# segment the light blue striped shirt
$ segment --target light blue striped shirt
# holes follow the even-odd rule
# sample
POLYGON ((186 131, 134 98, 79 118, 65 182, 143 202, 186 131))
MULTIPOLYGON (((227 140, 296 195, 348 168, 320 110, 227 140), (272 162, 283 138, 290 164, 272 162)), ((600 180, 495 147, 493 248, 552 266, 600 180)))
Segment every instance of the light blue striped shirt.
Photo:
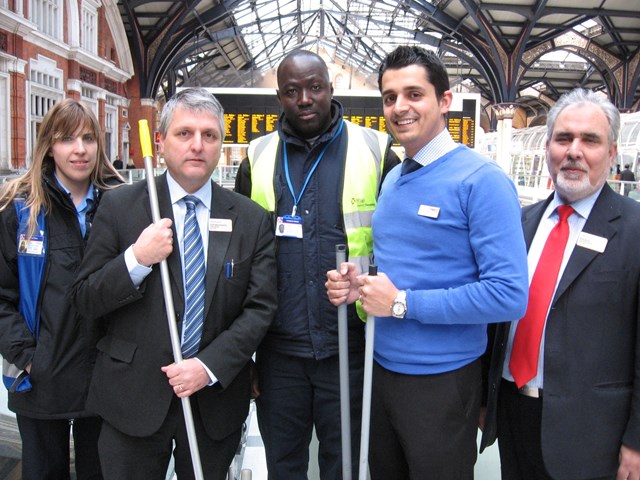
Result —
POLYGON ((441 132, 428 143, 419 150, 413 158, 415 161, 423 166, 426 166, 458 147, 458 143, 454 142, 448 130, 445 127, 441 132))

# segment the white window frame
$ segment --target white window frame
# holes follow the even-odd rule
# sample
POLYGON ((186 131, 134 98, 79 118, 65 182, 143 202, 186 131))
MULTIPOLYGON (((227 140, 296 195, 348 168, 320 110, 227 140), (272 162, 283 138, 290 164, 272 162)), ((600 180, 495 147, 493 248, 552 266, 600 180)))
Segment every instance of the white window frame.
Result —
POLYGON ((81 96, 80 101, 93 111, 93 112, 98 120, 99 118, 98 99, 101 89, 98 88, 88 83, 81 82, 81 96))
POLYGON ((27 104, 27 122, 29 126, 27 142, 28 148, 26 161, 28 167, 31 163, 32 153, 35 147, 35 143, 37 136, 38 127, 49 109, 56 103, 60 101, 64 98, 64 92, 61 88, 63 84, 63 70, 58 68, 55 61, 39 54, 37 59, 31 59, 29 63, 29 74, 27 104))
POLYGON ((60 41, 63 40, 62 30, 63 22, 63 0, 29 0, 29 19, 37 25, 39 32, 60 41))
POLYGON ((107 97, 107 102, 105 105, 105 131, 110 133, 110 144, 108 149, 110 154, 109 160, 112 162, 119 153, 118 144, 119 139, 118 130, 118 107, 109 104, 109 97, 107 97))
POLYGON ((89 0, 82 0, 81 29, 82 33, 81 38, 81 48, 92 54, 97 55, 98 53, 98 9, 101 5, 99 1, 89 0))

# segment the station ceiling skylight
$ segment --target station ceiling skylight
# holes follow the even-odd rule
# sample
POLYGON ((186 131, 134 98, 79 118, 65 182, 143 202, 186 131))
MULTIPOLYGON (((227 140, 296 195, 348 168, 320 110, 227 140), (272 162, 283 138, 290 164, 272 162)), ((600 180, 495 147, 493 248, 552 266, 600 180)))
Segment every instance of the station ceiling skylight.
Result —
MULTIPOLYGON (((240 1, 234 9, 233 16, 236 24, 242 33, 246 45, 254 61, 254 68, 262 73, 275 68, 285 53, 297 47, 314 51, 337 63, 353 66, 364 74, 375 72, 381 60, 399 44, 425 44, 425 34, 416 39, 420 19, 418 14, 403 2, 367 1, 294 0, 280 1, 240 1)), ((434 45, 441 35, 434 33, 434 45)))

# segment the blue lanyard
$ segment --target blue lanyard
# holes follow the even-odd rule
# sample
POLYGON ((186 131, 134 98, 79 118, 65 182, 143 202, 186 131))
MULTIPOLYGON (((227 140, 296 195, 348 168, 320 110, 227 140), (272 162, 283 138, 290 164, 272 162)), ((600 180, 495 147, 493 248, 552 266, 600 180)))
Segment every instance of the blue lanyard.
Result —
POLYGON ((339 128, 337 132, 322 150, 312 167, 307 176, 302 187, 300 194, 296 197, 290 177, 286 144, 284 141, 284 167, 287 184, 294 201, 292 216, 295 216, 297 211, 297 206, 312 176, 326 151, 335 139, 339 137, 343 128, 344 122, 342 119, 339 128))

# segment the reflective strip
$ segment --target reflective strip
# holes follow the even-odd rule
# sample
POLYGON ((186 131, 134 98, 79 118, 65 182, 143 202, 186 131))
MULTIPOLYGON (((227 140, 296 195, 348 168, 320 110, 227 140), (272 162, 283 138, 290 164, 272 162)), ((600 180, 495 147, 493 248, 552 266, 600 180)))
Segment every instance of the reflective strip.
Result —
POLYGON ((350 212, 343 215, 344 219, 345 225, 353 226, 360 225, 370 225, 374 211, 372 208, 371 210, 350 212))

